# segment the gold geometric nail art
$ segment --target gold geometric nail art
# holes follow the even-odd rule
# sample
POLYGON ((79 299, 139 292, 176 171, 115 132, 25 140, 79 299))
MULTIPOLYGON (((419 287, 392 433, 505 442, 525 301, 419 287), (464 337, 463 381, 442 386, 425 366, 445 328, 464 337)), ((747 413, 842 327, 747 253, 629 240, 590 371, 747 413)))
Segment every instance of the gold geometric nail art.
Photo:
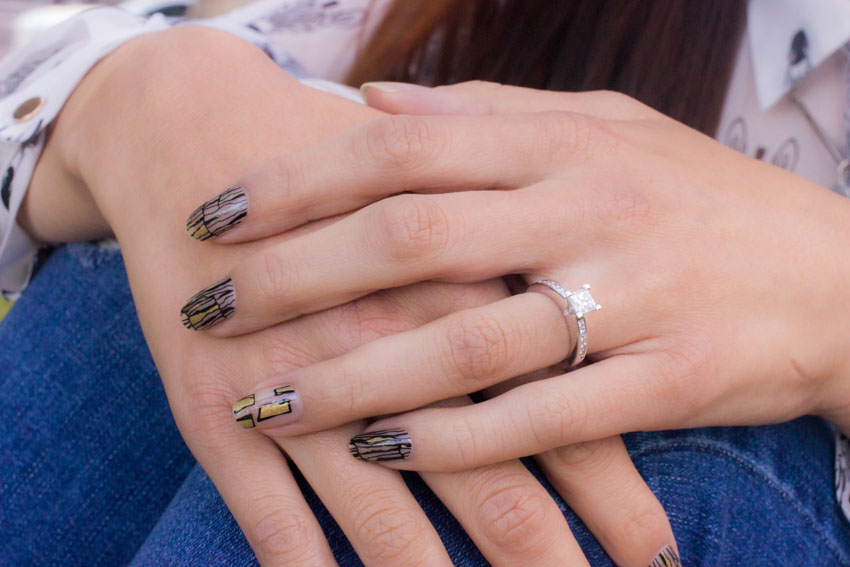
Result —
POLYGON ((193 238, 203 241, 223 233, 240 224, 247 213, 248 202, 246 192, 240 187, 234 187, 227 190, 202 205, 189 216, 186 227, 188 232, 193 238))
POLYGON ((255 402, 255 397, 253 393, 249 395, 244 397, 237 401, 233 406, 233 413, 236 414, 240 412, 244 409, 248 407, 253 406, 255 402))
POLYGON ((682 567, 681 559, 672 546, 667 545, 658 553, 649 565, 649 567, 682 567))
POLYGON ((252 414, 247 415, 243 416, 236 419, 237 423, 242 427, 246 429, 254 428, 255 426, 254 420, 252 414))
POLYGON ((232 316, 235 311, 235 289, 232 281, 229 277, 201 291, 189 299, 181 310, 181 320, 186 328, 196 330, 206 329, 221 322, 232 316))
POLYGON ((258 410, 258 416, 257 421, 260 422, 275 417, 286 414, 290 414, 292 411, 291 401, 287 399, 281 401, 269 403, 259 407, 258 410))
POLYGON ((244 428, 250 429, 262 422, 276 418, 274 425, 282 425, 299 419, 301 415, 301 409, 300 398, 292 386, 287 385, 270 389, 265 389, 241 398, 233 405, 233 413, 237 423, 244 428))

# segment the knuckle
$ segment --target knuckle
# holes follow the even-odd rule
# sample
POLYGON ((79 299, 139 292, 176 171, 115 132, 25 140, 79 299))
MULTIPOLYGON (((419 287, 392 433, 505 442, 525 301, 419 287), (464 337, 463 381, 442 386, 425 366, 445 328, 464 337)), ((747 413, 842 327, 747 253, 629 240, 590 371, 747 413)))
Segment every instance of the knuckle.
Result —
POLYGON ((183 373, 184 378, 181 382, 181 387, 186 395, 174 396, 171 402, 176 423, 184 436, 192 437, 195 444, 207 440, 214 441, 220 432, 226 431, 232 424, 230 411, 233 403, 239 396, 228 377, 233 375, 232 370, 208 361, 203 371, 205 379, 197 379, 198 369, 193 369, 191 373, 183 373))
POLYGON ((278 301, 287 297, 292 287, 292 266, 286 266, 280 254, 275 249, 262 253, 260 265, 254 272, 255 285, 260 295, 260 300, 273 301, 278 301))
POLYGON ((416 513, 394 502, 382 491, 365 489, 358 491, 359 496, 352 515, 355 536, 358 543, 358 553, 364 554, 380 565, 391 564, 407 565, 422 559, 421 534, 425 527, 416 513))
POLYGON ((535 117, 535 138, 541 146, 539 150, 547 159, 556 163, 566 163, 570 160, 574 160, 576 156, 589 157, 597 143, 597 138, 603 130, 599 125, 597 121, 588 116, 564 111, 552 111, 541 113, 535 117))
POLYGON ((377 216, 375 225, 381 248, 390 260, 404 264, 414 263, 437 255, 446 247, 449 235, 447 217, 442 208, 432 198, 412 195, 403 195, 389 199, 381 206, 375 208, 377 216))
MULTIPOLYGON (((326 401, 326 406, 330 408, 336 407, 344 409, 344 416, 352 416, 359 415, 359 410, 363 408, 364 401, 370 398, 366 395, 370 391, 369 387, 370 381, 357 367, 347 364, 343 364, 333 370, 340 386, 334 388, 326 401)), ((332 419, 334 414, 332 410, 325 413, 325 419, 332 419)))
POLYGON ((280 507, 259 513, 252 527, 253 548, 267 561, 284 562, 296 562, 304 559, 311 555, 315 547, 314 538, 315 534, 311 520, 299 513, 292 513, 290 509, 280 507))
POLYGON ((480 449, 476 437, 476 432, 471 422, 466 419, 461 419, 451 425, 450 432, 455 444, 457 455, 457 463, 456 470, 467 470, 472 468, 477 465, 480 457, 479 453, 480 449))
POLYGON ((489 479, 481 488, 477 500, 477 521, 487 539, 512 555, 520 555, 526 553, 540 545, 547 534, 548 520, 546 512, 548 504, 538 492, 519 479, 508 477, 500 478, 489 479))
POLYGON ((409 330, 413 327, 401 313, 401 308, 394 303, 387 301, 379 291, 377 293, 341 306, 338 311, 338 324, 335 329, 342 329, 344 337, 339 339, 347 343, 347 351, 378 338, 409 330))
POLYGON ((281 374, 290 370, 294 367, 300 367, 315 364, 320 358, 317 354, 315 342, 299 340, 297 335, 280 328, 274 328, 267 332, 256 336, 258 347, 255 355, 260 362, 260 368, 264 369, 273 374, 281 374))
POLYGON ((623 539, 628 542, 642 542, 650 539, 653 534, 664 534, 670 531, 669 521, 663 508, 656 501, 650 505, 642 498, 631 498, 627 495, 622 501, 624 521, 620 524, 623 531, 623 539))
POLYGON ((714 401, 713 398, 726 388, 711 388, 707 386, 717 378, 714 374, 714 362, 704 349, 705 342, 701 341, 696 344, 685 340, 680 345, 657 353, 655 361, 646 363, 652 365, 651 372, 645 374, 650 377, 642 384, 648 390, 647 394, 655 399, 667 399, 676 400, 676 407, 670 411, 677 411, 680 416, 688 418, 701 414, 703 409, 714 401))
POLYGON ((299 161, 288 154, 284 154, 275 157, 268 161, 262 168, 260 174, 264 179, 266 187, 273 187, 276 201, 283 203, 290 199, 296 190, 305 185, 303 173, 298 165, 299 161))
POLYGON ((400 170, 407 171, 420 170, 432 165, 441 153, 446 144, 444 133, 439 130, 434 122, 423 117, 393 115, 382 117, 367 124, 362 131, 364 137, 357 141, 369 163, 378 171, 393 171, 400 170))
POLYGON ((476 383, 504 372, 509 365, 509 336, 497 318, 481 314, 462 314, 448 326, 446 340, 449 372, 476 383))
POLYGON ((552 453, 558 466, 571 473, 580 473, 583 478, 605 473, 616 459, 616 451, 620 446, 615 444, 602 442, 583 442, 557 448, 552 453))
POLYGON ((529 405, 527 418, 530 432, 540 447, 548 448, 564 444, 569 438, 586 429, 588 417, 588 408, 576 392, 567 393, 553 392, 548 395, 540 397, 535 403, 529 405))

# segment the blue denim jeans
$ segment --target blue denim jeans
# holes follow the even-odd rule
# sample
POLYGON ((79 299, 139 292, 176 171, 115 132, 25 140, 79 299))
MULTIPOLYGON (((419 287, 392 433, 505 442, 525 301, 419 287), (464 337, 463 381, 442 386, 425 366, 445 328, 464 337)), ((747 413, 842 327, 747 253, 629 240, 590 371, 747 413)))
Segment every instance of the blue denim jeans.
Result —
MULTIPOLYGON (((51 565, 94 567, 104 565, 203 567, 256 565, 251 550, 205 472, 193 460, 170 417, 166 398, 138 324, 128 325, 136 316, 120 254, 88 244, 63 247, 52 254, 25 294, 0 325, 0 566, 51 565)), ((667 509, 685 564, 705 566, 749 565, 850 566, 850 527, 833 500, 833 428, 817 418, 803 418, 782 425, 752 428, 719 428, 626 435, 625 440, 638 469, 667 509)), ((459 525, 416 475, 408 474, 407 483, 435 525, 456 565, 487 565, 459 525)), ((348 541, 303 478, 298 481, 325 531, 340 565, 360 565, 348 541)), ((611 565, 610 560, 580 521, 553 492, 592 565, 611 565)), ((532 462, 527 464, 552 492, 532 462)))

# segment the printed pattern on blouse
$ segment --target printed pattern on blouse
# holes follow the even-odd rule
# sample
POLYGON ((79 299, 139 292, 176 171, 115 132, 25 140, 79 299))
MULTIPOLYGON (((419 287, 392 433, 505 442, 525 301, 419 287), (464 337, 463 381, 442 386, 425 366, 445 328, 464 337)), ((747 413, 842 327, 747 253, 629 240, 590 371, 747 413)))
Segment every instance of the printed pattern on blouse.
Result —
MULTIPOLYGON (((80 80, 96 62, 132 38, 167 28, 176 22, 157 15, 146 19, 117 8, 103 7, 85 11, 52 28, 36 35, 30 43, 12 51, 0 61, 0 297, 15 300, 26 286, 36 264, 39 246, 14 222, 43 147, 43 131, 56 117, 80 80), (24 100, 40 96, 46 101, 36 118, 27 122, 15 122, 13 112, 24 100)), ((345 41, 363 24, 372 0, 266 0, 252 3, 223 16, 196 22, 232 33, 258 46, 283 69, 299 79, 306 79, 308 75, 301 64, 288 52, 287 43, 305 35, 336 30, 348 32, 345 41)))

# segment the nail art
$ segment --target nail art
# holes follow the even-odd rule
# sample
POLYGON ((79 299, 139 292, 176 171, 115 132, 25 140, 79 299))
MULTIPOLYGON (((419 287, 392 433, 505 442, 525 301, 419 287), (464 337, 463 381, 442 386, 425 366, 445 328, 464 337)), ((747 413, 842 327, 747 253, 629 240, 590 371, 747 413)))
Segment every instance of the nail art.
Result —
POLYGON ((682 567, 681 559, 672 546, 667 545, 657 554, 648 567, 682 567))
POLYGON ((213 326, 231 317, 235 311, 235 290, 231 278, 227 278, 201 291, 189 299, 181 310, 181 316, 184 326, 189 329, 200 330, 213 326))
POLYGON ((239 399, 233 406, 233 414, 236 421, 240 426, 246 429, 254 428, 259 423, 275 418, 281 417, 275 421, 275 425, 281 425, 297 421, 301 416, 301 404, 299 396, 292 386, 288 385, 275 388, 262 390, 239 399))
POLYGON ((368 461, 389 461, 409 458, 412 452, 412 444, 410 435, 404 429, 387 429, 359 434, 351 439, 349 445, 350 453, 357 459, 368 461))
POLYGON ((241 187, 233 187, 206 202, 193 212, 188 219, 186 229, 193 238, 203 241, 223 233, 238 225, 246 215, 248 204, 247 195, 241 187))

